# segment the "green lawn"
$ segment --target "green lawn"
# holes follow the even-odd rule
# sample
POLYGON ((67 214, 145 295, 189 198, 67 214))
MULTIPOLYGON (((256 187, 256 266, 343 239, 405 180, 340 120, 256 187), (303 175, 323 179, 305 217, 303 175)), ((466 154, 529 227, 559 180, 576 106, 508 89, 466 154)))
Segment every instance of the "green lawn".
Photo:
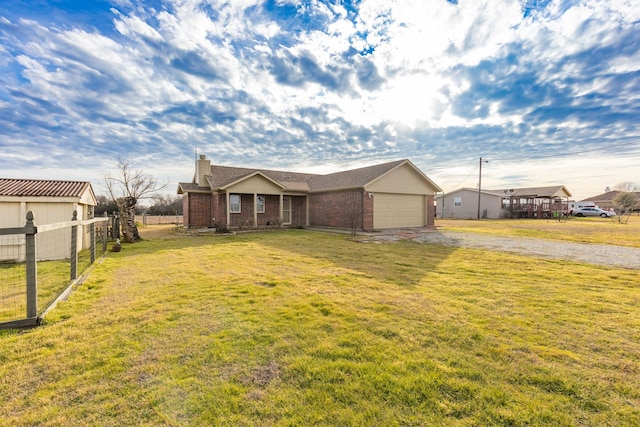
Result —
POLYGON ((299 230, 286 230, 225 236, 153 235, 149 228, 146 240, 109 254, 74 293, 48 316, 45 326, 24 332, 0 331, 0 425, 218 425, 241 426, 265 425, 390 426, 396 425, 629 426, 640 425, 640 290, 636 271, 409 242, 382 244, 353 242, 342 236, 299 230))
MULTIPOLYGON (((0 322, 19 320, 26 318, 26 267, 24 262, 16 263, 1 262, 0 267, 0 322)), ((71 283, 70 274, 70 259, 47 261, 37 261, 37 274, 38 292, 37 299, 38 304, 37 313, 42 314, 49 306, 71 283)), ((89 250, 84 250, 78 253, 77 268, 78 277, 91 266, 91 255, 89 250)), ((99 248, 98 255, 99 258, 102 249, 99 248)))
POLYGON ((624 218, 627 223, 621 223, 615 218, 586 217, 582 218, 572 217, 559 221, 550 219, 546 220, 535 219, 463 220, 437 219, 435 225, 439 228, 456 231, 483 233, 520 237, 532 237, 586 243, 593 243, 610 244, 640 248, 640 216, 635 215, 624 218))

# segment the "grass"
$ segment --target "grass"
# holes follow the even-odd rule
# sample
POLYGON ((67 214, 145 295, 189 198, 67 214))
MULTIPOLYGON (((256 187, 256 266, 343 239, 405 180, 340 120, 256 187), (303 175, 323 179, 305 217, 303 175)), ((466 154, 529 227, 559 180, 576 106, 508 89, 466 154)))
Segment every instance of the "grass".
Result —
MULTIPOLYGON (((25 262, 1 262, 0 267, 0 322, 24 319, 26 315, 26 269, 25 262)), ((38 314, 43 313, 46 309, 71 283, 70 274, 70 259, 37 261, 38 303, 38 314)), ((91 264, 91 255, 89 250, 83 250, 78 253, 77 268, 77 275, 80 276, 91 264)), ((96 255, 100 257, 101 247, 96 255)))
POLYGON ((637 272, 554 260, 544 260, 492 252, 404 242, 389 244, 357 243, 335 235, 296 230, 223 236, 189 236, 160 233, 149 228, 146 240, 109 255, 65 303, 52 312, 43 327, 23 332, 0 332, 0 425, 427 425, 639 425, 640 416, 640 320, 637 272))
POLYGON ((571 217, 563 221, 551 220, 525 219, 503 220, 462 220, 436 219, 436 226, 447 230, 494 234, 506 236, 531 237, 586 243, 610 244, 640 248, 640 216, 630 216, 628 223, 618 223, 617 219, 585 217, 581 218, 571 217))

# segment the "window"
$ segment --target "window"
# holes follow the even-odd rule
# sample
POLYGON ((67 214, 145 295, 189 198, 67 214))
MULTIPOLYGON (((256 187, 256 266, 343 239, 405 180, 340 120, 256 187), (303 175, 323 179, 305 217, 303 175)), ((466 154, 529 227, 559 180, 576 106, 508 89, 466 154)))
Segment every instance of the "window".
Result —
POLYGON ((256 209, 257 213, 265 213, 265 196, 261 195, 259 195, 257 196, 256 205, 256 209))
POLYGON ((454 205, 455 207, 459 207, 463 204, 462 203, 461 197, 454 197, 454 205))
POLYGON ((231 194, 229 199, 230 201, 230 213, 240 213, 241 211, 241 199, 239 194, 231 194))

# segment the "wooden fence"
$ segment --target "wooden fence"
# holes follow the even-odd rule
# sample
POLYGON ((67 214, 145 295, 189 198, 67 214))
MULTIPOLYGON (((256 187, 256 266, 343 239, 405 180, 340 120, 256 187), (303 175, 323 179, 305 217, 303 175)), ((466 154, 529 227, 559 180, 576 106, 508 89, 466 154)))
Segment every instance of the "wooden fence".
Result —
POLYGON ((180 227, 183 223, 183 215, 167 215, 166 216, 160 215, 136 215, 135 220, 137 223, 142 224, 143 227, 150 225, 156 225, 173 224, 180 227))

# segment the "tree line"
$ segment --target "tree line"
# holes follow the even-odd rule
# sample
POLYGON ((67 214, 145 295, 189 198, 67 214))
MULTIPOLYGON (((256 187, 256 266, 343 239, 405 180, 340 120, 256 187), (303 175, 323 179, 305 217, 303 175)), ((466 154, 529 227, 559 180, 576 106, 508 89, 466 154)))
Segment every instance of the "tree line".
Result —
MULTIPOLYGON (((134 211, 136 215, 158 215, 162 216, 177 215, 182 215, 183 211, 182 202, 182 196, 178 195, 174 196, 166 196, 158 195, 151 199, 152 203, 150 206, 144 205, 136 205, 134 211)), ((103 216, 105 212, 109 215, 119 211, 119 209, 116 202, 104 195, 96 195, 97 203, 94 209, 94 216, 103 216)))

